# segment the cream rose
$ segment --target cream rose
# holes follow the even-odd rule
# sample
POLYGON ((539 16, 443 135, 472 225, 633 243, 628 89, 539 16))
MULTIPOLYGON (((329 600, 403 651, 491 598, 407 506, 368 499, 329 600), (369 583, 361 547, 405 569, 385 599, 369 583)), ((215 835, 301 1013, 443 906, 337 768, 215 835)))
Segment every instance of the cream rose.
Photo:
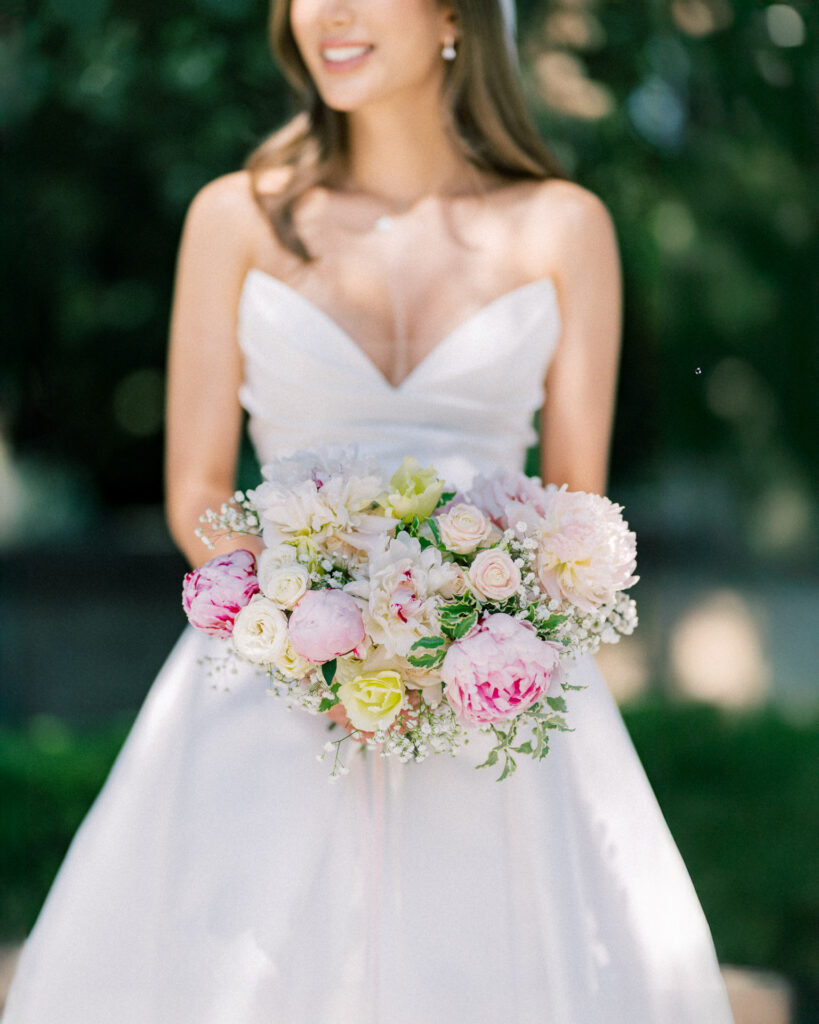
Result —
POLYGON ((287 619, 283 611, 267 598, 257 595, 250 603, 240 610, 236 617, 232 635, 232 642, 239 655, 252 662, 259 664, 275 663, 281 656, 288 642, 287 619))
POLYGON ((303 679, 315 666, 297 654, 288 640, 281 652, 272 662, 275 668, 288 679, 303 679))
POLYGON ((450 551, 460 554, 468 554, 474 551, 491 536, 493 524, 477 506, 459 503, 452 506, 449 511, 437 517, 436 522, 443 542, 450 551))
POLYGON ((260 576, 260 587, 264 595, 280 607, 292 610, 309 587, 310 579, 308 570, 303 566, 297 563, 293 563, 266 572, 260 576))
POLYGON ((357 729, 368 732, 387 729, 397 718, 405 692, 405 685, 399 673, 393 669, 374 672, 364 672, 339 687, 338 695, 353 726, 357 729))
POLYGON ((496 548, 478 552, 467 572, 467 576, 470 583, 479 596, 492 601, 502 601, 514 595, 520 586, 521 576, 519 569, 507 552, 496 548))

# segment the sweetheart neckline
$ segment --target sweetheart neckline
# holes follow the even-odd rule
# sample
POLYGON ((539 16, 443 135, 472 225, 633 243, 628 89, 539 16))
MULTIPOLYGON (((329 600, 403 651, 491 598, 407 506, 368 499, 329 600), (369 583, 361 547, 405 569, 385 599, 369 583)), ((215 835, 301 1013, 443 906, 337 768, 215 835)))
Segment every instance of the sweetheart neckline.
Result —
POLYGON ((275 287, 331 329, 391 393, 398 393, 445 348, 482 318, 513 298, 545 285, 553 299, 553 306, 560 317, 555 281, 551 276, 545 275, 506 291, 471 314, 440 340, 410 371, 398 384, 393 384, 384 374, 354 337, 339 324, 332 316, 311 300, 284 281, 257 267, 251 267, 246 272, 241 289, 242 298, 253 275, 275 287))

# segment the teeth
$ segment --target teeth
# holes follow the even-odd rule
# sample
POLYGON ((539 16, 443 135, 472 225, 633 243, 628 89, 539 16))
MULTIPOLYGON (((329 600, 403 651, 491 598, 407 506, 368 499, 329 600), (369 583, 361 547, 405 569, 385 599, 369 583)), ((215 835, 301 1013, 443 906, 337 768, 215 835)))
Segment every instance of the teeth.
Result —
POLYGON ((362 55, 372 48, 367 45, 361 46, 337 47, 323 49, 322 54, 325 60, 332 62, 342 62, 353 59, 362 55))

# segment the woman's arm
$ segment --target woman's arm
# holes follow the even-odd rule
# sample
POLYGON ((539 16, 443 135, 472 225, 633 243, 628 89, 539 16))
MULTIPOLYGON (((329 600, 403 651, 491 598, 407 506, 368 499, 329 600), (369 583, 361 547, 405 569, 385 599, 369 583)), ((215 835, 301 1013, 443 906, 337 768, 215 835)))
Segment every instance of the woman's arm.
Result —
POLYGON ((620 262, 614 228, 606 207, 595 195, 573 184, 560 182, 551 199, 551 231, 557 226, 558 246, 555 251, 555 274, 563 326, 562 335, 546 378, 546 399, 541 418, 541 473, 544 483, 567 484, 570 489, 605 494, 620 347, 622 307, 620 262))
POLYGON ((241 379, 241 355, 236 339, 237 308, 242 284, 249 262, 249 201, 245 174, 238 172, 212 181, 196 195, 187 212, 178 254, 170 328, 166 413, 165 487, 166 514, 171 535, 192 566, 200 565, 217 553, 245 546, 256 552, 261 548, 258 540, 238 536, 218 541, 214 553, 194 534, 205 508, 217 509, 233 495, 243 413, 237 397, 241 379))

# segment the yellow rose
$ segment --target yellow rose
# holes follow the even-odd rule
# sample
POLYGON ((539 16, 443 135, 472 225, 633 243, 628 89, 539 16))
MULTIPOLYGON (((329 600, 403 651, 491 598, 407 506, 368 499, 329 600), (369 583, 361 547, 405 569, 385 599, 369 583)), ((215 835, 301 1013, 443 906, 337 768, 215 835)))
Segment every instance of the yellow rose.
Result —
POLYGON ((370 672, 359 675, 339 687, 338 696, 344 706, 350 721, 355 728, 370 732, 387 728, 396 720, 405 694, 405 685, 399 673, 393 670, 383 670, 376 672, 370 672))
POLYGON ((445 483, 438 478, 434 467, 422 469, 414 457, 405 457, 389 483, 393 490, 378 501, 391 515, 404 522, 410 522, 416 515, 419 520, 427 519, 436 507, 445 483))

